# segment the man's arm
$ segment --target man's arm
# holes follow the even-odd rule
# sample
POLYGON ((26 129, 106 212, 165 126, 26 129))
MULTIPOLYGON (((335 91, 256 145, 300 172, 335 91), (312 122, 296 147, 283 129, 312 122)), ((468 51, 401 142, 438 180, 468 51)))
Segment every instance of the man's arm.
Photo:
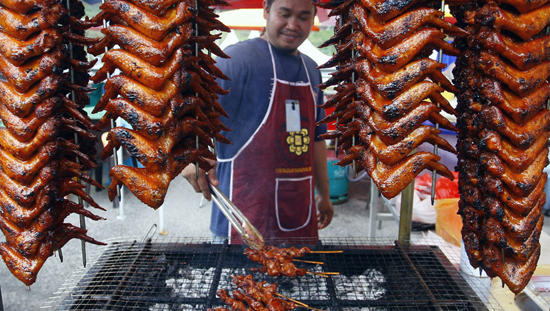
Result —
POLYGON ((315 141, 314 150, 314 163, 315 185, 317 192, 316 201, 318 212, 319 229, 323 229, 329 225, 332 219, 334 211, 330 197, 329 180, 327 166, 327 149, 325 139, 320 141, 315 141))

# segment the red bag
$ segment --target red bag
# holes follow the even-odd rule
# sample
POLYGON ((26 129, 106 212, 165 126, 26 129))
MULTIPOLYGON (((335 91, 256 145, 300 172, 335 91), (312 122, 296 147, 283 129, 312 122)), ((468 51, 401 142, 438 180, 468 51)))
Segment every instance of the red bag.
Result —
POLYGON ((437 179, 436 184, 435 195, 436 193, 436 199, 458 198, 460 197, 458 185, 458 172, 452 172, 455 177, 453 181, 445 177, 441 176, 437 179))

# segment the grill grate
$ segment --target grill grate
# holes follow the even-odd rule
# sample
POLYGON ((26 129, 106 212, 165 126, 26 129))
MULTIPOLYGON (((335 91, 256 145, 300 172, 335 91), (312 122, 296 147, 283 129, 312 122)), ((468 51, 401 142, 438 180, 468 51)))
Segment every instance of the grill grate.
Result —
MULTIPOLYGON (((437 246, 415 245, 405 249, 387 242, 357 239, 324 239, 316 245, 309 245, 297 239, 293 246, 307 246, 314 250, 345 250, 340 254, 308 254, 304 259, 324 262, 324 266, 297 262, 297 267, 304 267, 313 272, 339 272, 340 274, 325 278, 311 273, 301 278, 274 277, 252 272, 255 281, 278 282, 280 294, 303 302, 312 307, 324 310, 359 311, 384 310, 485 310, 497 309, 488 302, 483 303, 456 270, 437 246)), ((206 239, 156 239, 143 242, 132 240, 112 242, 90 267, 74 274, 63 288, 47 301, 43 308, 54 310, 203 310, 210 307, 224 306, 215 294, 220 287, 230 291, 236 288, 231 281, 231 275, 251 273, 248 269, 259 266, 243 256, 244 246, 207 244, 206 239)), ((281 245, 274 241, 266 241, 272 245, 281 245)))

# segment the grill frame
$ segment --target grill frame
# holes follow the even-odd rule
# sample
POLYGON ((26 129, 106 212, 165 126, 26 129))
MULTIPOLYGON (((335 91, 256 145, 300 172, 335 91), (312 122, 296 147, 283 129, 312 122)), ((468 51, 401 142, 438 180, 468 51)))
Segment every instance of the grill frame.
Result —
MULTIPOLYGON (((315 308, 326 310, 359 311, 368 310, 502 310, 493 297, 479 294, 484 292, 483 285, 474 278, 463 277, 449 260, 450 253, 443 248, 412 243, 410 247, 402 247, 390 240, 353 238, 323 238, 314 245, 305 240, 295 239, 289 244, 295 246, 307 246, 314 250, 344 250, 343 254, 308 254, 304 259, 324 262, 324 266, 296 263, 313 271, 339 271, 341 275, 328 278, 308 274, 305 278, 271 277, 257 273, 252 273, 246 269, 259 266, 247 259, 242 245, 210 244, 207 238, 170 238, 162 237, 141 241, 128 238, 112 240, 106 248, 102 248, 91 258, 90 265, 73 273, 59 290, 44 305, 41 309, 54 310, 203 310, 224 305, 215 294, 220 287, 230 291, 236 288, 230 281, 232 274, 252 274, 255 280, 279 283, 279 293, 301 301, 315 308), (358 286, 358 280, 382 280, 358 286), (353 283, 350 292, 343 284, 353 283), (187 297, 197 293, 198 297, 187 297), (369 276, 361 276, 367 271, 369 276)), ((267 241, 267 244, 281 246, 280 241, 267 241)))

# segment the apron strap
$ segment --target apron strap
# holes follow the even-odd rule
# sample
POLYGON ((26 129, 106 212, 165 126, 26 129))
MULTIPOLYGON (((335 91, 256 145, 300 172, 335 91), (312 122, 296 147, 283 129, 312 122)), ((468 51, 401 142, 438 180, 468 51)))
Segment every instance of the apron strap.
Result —
MULTIPOLYGON (((274 55, 272 49, 271 42, 270 44, 269 40, 266 40, 268 45, 269 50, 271 58, 271 60, 273 68, 274 78, 273 76, 274 82, 278 79, 277 78, 276 63, 274 59, 274 55)), ((275 87, 276 83, 273 83, 272 95, 275 91, 275 87)))

